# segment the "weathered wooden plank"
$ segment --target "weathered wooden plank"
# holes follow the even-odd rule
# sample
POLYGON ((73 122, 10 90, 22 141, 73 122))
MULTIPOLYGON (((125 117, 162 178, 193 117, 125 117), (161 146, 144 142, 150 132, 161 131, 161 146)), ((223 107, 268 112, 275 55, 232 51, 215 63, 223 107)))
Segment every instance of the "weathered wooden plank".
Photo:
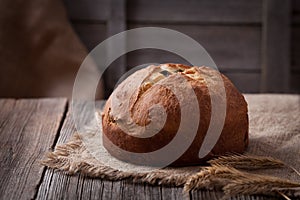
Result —
MULTIPOLYGON (((121 191, 122 189, 121 198, 124 199, 137 199, 135 198, 136 196, 135 189, 136 185, 133 183, 127 180, 125 180, 124 182, 123 180, 121 191)), ((139 194, 140 196, 144 196, 143 194, 139 194)), ((141 189, 140 192, 142 191, 141 189)))
POLYGON ((291 42, 292 40, 291 47, 291 69, 290 74, 291 72, 290 88, 290 92, 295 93, 300 93, 300 36, 300 8, 300 1, 298 1, 294 0, 292 8, 293 8, 293 22, 291 37, 291 42))
POLYGON ((9 115, 12 111, 15 105, 15 100, 13 99, 0 99, 0 128, 4 126, 5 123, 7 123, 7 119, 9 115))
MULTIPOLYGON (((218 200, 222 199, 224 197, 224 193, 219 191, 211 190, 199 190, 197 191, 192 191, 191 194, 191 199, 200 199, 218 200)), ((245 196, 237 196, 229 198, 232 200, 273 200, 278 199, 278 198, 267 196, 249 195, 245 196)))
POLYGON ((183 192, 183 188, 181 187, 162 187, 161 194, 162 192, 162 196, 163 198, 161 199, 165 200, 169 199, 178 200, 186 199, 190 196, 188 194, 184 194, 183 192))
POLYGON ((292 40, 291 47, 291 68, 292 70, 300 72, 300 26, 294 26, 292 27, 291 40, 292 40))
POLYGON ((88 20, 104 22, 105 21, 109 18, 109 5, 110 1, 108 0, 78 0, 74 1, 70 0, 63 0, 64 3, 67 11, 68 16, 73 20, 88 20))
MULTIPOLYGON (((261 61, 260 57, 261 49, 261 28, 257 26, 214 26, 186 25, 165 25, 162 27, 173 29, 181 32, 189 36, 194 39, 204 47, 211 56, 217 65, 221 70, 239 69, 252 70, 260 70, 261 66, 261 61)), ((172 53, 159 50, 146 49, 132 52, 128 54, 128 66, 132 67, 138 65, 145 63, 156 63, 177 62, 181 63, 185 61, 184 59, 172 53)), ((160 26, 157 24, 130 24, 128 28, 133 28, 147 26, 160 26)), ((196 51, 190 47, 184 50, 192 55, 196 51)), ((136 41, 139 42, 140 38, 136 38, 136 41)))
MULTIPOLYGON (((175 1, 171 0, 163 1, 156 0, 152 1, 142 0, 132 0, 127 3, 128 15, 128 20, 132 21, 169 22, 175 22, 212 23, 260 23, 262 10, 261 7, 261 0, 248 1, 246 0, 236 1, 232 0, 224 2, 220 0, 214 1, 205 0, 201 1, 194 0, 184 1, 179 0, 175 1)), ((68 15, 71 19, 80 20, 95 20, 104 21, 109 19, 109 9, 108 9, 110 2, 107 0, 79 0, 75 1, 68 0, 64 0, 68 15)))
POLYGON ((163 196, 162 191, 162 186, 150 185, 145 183, 143 184, 135 184, 127 182, 127 184, 124 184, 123 195, 124 197, 129 189, 124 189, 127 187, 132 187, 130 186, 131 184, 134 188, 134 190, 133 190, 135 194, 134 199, 140 199, 151 200, 162 199, 163 196))
MULTIPOLYGON (((81 176, 83 175, 75 176, 69 176, 62 172, 53 172, 55 170, 47 169, 42 183, 40 187, 37 195, 37 199, 118 199, 122 196, 121 189, 122 181, 109 181, 98 179, 94 179, 81 176)), ((76 131, 71 113, 71 111, 69 111, 57 142, 57 144, 61 144, 67 142, 68 140, 76 131)), ((87 117, 85 108, 83 104, 81 104, 82 114, 82 118, 85 119, 87 117)), ((98 107, 103 106, 101 102, 98 105, 98 107)))
POLYGON ((150 1, 148 0, 132 0, 128 2, 128 21, 153 22, 168 23, 172 22, 177 23, 225 23, 261 23, 261 11, 262 13, 261 5, 262 1, 260 0, 249 1, 245 0, 236 1, 234 0, 230 0, 225 2, 221 0, 216 0, 212 1, 208 0, 201 0, 203 1, 193 0, 184 1, 176 0, 163 0, 165 1, 155 0, 150 1))
POLYGON ((0 199, 33 199, 43 174, 44 168, 40 165, 39 161, 48 147, 51 147, 54 142, 66 109, 66 99, 28 99, 26 100, 1 100, 0 129, 0 158, 1 162, 0 167, 0 199))
MULTIPOLYGON (((82 176, 69 176, 62 172, 53 172, 55 170, 47 169, 42 183, 40 187, 37 195, 37 199, 106 199, 152 199, 150 200, 162 199, 163 194, 162 192, 162 187, 158 186, 153 186, 146 184, 141 184, 133 183, 129 180, 119 181, 109 181, 98 179, 87 178, 82 176)), ((75 129, 71 113, 69 112, 67 115, 66 119, 61 131, 58 139, 57 144, 61 144, 67 141, 74 133, 75 129)), ((80 105, 81 106, 82 114, 82 118, 86 118, 86 111, 84 105, 80 105)), ((176 188, 172 188, 173 196, 178 196, 178 194, 182 188, 178 190, 176 188)), ((103 102, 98 104, 97 103, 98 107, 103 106, 103 102)))
POLYGON ((262 59, 262 69, 261 88, 261 92, 289 92, 290 65, 290 0, 283 1, 279 0, 265 0, 264 3, 263 27, 262 52, 263 52, 262 59))
MULTIPOLYGON (((107 24, 108 30, 108 37, 126 30, 126 0, 111 0, 110 7, 110 17, 107 24)), ((108 98, 112 91, 119 78, 126 72, 126 55, 125 55, 115 60, 106 71, 104 75, 105 97, 108 98)), ((110 58, 115 53, 116 49, 115 50, 116 47, 109 44, 108 46, 107 53, 107 57, 110 58)), ((125 50, 126 48, 126 40, 124 37, 124 40, 119 43, 117 48, 125 50)))
MULTIPOLYGON (((147 184, 133 184, 134 192, 134 199, 148 199, 152 196, 148 195, 150 196, 146 196, 146 188, 150 186, 147 184)), ((156 189, 159 190, 159 186, 156 186, 156 189)), ((125 185, 124 185, 125 187, 127 186, 125 185)), ((125 192, 124 194, 126 194, 125 192)), ((130 185, 129 186, 130 188, 130 185)))
POLYGON ((300 73, 293 73, 291 76, 291 83, 290 81, 291 91, 293 93, 300 93, 300 73))
POLYGON ((73 22, 73 27, 75 31, 78 35, 89 51, 90 51, 94 48, 101 42, 106 39, 107 33, 106 26, 104 23, 100 24, 83 23, 79 23, 73 22))
POLYGON ((295 25, 299 25, 300 23, 300 1, 298 0, 292 0, 292 24, 295 25))
MULTIPOLYGON (((85 177, 81 175, 71 176, 67 175, 62 172, 56 172, 51 169, 47 169, 44 177, 37 194, 37 199, 100 199, 110 199, 112 195, 111 189, 114 182, 107 181, 103 181, 99 179, 94 179, 85 177)), ((56 145, 65 143, 69 140, 76 131, 72 117, 71 110, 69 110, 61 131, 56 145)), ((83 111, 81 116, 83 120, 86 120, 87 115, 86 108, 84 104, 79 104, 81 110, 83 111)), ((104 102, 100 102, 97 106, 102 107, 104 102)))
MULTIPOLYGON (((51 169, 47 169, 41 185, 37 194, 37 199, 79 199, 81 194, 81 189, 83 186, 83 176, 69 176, 62 172, 56 172, 51 169)), ((62 144, 68 141, 72 135, 76 132, 74 125, 72 116, 69 110, 58 139, 57 144, 62 144)), ((92 181, 91 179, 86 181, 92 181)))
POLYGON ((197 191, 192 191, 191 193, 192 199, 206 199, 208 198, 212 200, 218 200, 222 198, 223 197, 223 193, 222 193, 218 191, 213 191, 203 190, 199 190, 197 191))
POLYGON ((92 181, 92 185, 90 191, 92 191, 90 196, 91 198, 89 199, 93 200, 96 200, 101 199, 102 196, 103 186, 102 182, 97 179, 93 179, 92 181))
MULTIPOLYGON (((101 198, 104 199, 112 199, 112 194, 111 190, 113 186, 113 183, 115 182, 109 181, 104 181, 103 179, 102 183, 103 187, 102 188, 102 193, 101 198)), ((118 194, 120 193, 119 191, 118 194)))

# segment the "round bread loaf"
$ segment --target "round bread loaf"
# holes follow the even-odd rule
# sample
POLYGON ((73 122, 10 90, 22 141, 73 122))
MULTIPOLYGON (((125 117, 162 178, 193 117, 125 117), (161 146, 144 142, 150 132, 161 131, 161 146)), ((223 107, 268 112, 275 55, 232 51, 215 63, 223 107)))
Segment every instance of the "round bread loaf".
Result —
MULTIPOLYGON (((211 95, 219 95, 219 87, 209 91, 206 83, 214 84, 216 75, 220 76, 220 72, 208 67, 191 67, 179 64, 164 64, 156 66, 152 65, 136 72, 123 81, 112 94, 106 103, 102 115, 103 141, 104 146, 111 155, 121 160, 135 163, 121 151, 115 150, 114 145, 126 151, 137 153, 146 153, 155 151, 167 145, 175 136, 179 127, 181 119, 181 113, 179 101, 169 88, 163 86, 158 83, 167 81, 176 83, 178 76, 184 77, 192 87, 198 100, 197 104, 199 105, 200 117, 197 133, 192 143, 182 155, 170 165, 173 166, 182 166, 202 164, 208 159, 228 153, 243 153, 248 145, 248 115, 247 104, 243 96, 226 76, 221 73, 226 93, 226 116, 222 132, 216 144, 207 156, 201 159, 198 157, 199 151, 209 126, 211 118, 211 95), (147 135, 149 131, 140 131, 146 129, 131 129, 132 134, 128 134, 120 126, 130 122, 139 127, 147 126, 151 122, 149 109, 156 104, 163 106, 166 113, 166 117, 163 127, 153 135, 147 135), (120 99, 128 99, 128 105, 124 102, 111 103, 114 95, 120 99), (121 114, 127 109, 129 115, 121 114), (137 81, 144 77, 142 82, 137 81)), ((192 106, 191 102, 188 100, 184 102, 184 106, 192 106)))

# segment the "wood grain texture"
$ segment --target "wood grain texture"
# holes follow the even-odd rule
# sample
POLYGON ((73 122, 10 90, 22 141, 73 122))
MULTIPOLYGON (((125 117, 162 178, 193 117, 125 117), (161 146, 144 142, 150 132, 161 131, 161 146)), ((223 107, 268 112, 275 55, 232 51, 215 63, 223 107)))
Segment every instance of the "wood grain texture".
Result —
MULTIPOLYGON (((132 21, 157 22, 183 22, 187 23, 191 22, 196 23, 261 23, 261 0, 255 0, 251 1, 243 0, 238 1, 231 0, 227 0, 225 5, 222 0, 211 1, 209 0, 196 1, 198 0, 180 1, 167 0, 163 1, 155 0, 151 1, 143 0, 131 0, 127 2, 128 14, 128 20, 132 21)), ((64 0, 68 13, 71 19, 80 20, 104 21, 109 19, 109 12, 108 8, 111 1, 105 0, 78 0, 74 1, 68 0, 64 0)))
POLYGON ((300 26, 293 26, 291 35, 293 43, 291 43, 291 69, 293 73, 299 73, 300 75, 300 26))
POLYGON ((290 92, 295 93, 300 93, 300 1, 298 0, 293 0, 292 3, 292 14, 291 35, 291 69, 290 74, 291 72, 290 88, 290 92))
POLYGON ((7 124, 7 120, 9 115, 12 111, 15 105, 15 101, 16 102, 14 99, 0 99, 0 106, 1 110, 0 115, 0 131, 6 122, 7 124))
POLYGON ((291 75, 290 86, 290 91, 293 93, 300 93, 300 73, 294 73, 291 75))
MULTIPOLYGON (((107 23, 107 36, 109 37, 116 34, 126 30, 126 0, 111 0, 110 3, 110 17, 107 23)), ((105 92, 105 96, 107 99, 112 92, 114 87, 120 77, 126 72, 126 55, 124 55, 116 60, 111 64, 109 68, 107 68, 106 72, 104 75, 104 84, 106 89, 105 92)), ((116 47, 109 44, 107 50, 107 56, 108 58, 113 57, 111 56, 115 54, 116 48, 115 50, 116 47)), ((126 38, 124 37, 122 41, 120 41, 117 48, 123 50, 127 49, 126 48, 126 38)))
MULTIPOLYGON (((93 178, 89 178, 79 175, 70 176, 62 172, 58 172, 51 169, 47 169, 44 176, 35 199, 83 199, 87 200, 106 199, 136 199, 155 200, 160 199, 164 200, 175 199, 181 200, 182 199, 195 199, 218 200, 222 197, 222 193, 211 191, 192 191, 189 195, 185 195, 182 193, 183 187, 170 187, 154 186, 147 184, 133 183, 129 180, 117 181, 109 181, 93 178)), ((69 110, 64 124, 62 128, 58 139, 57 144, 61 144, 67 141, 74 133, 76 131, 74 125, 71 114, 69 110)), ((234 200, 253 200, 272 199, 270 198, 258 197, 254 196, 248 196, 244 197, 232 198, 234 200)), ((82 111, 82 115, 84 119, 88 116, 85 109, 85 105, 80 105, 82 111)), ((97 108, 103 107, 104 101, 97 102, 97 108)))
MULTIPOLYGON (((101 0, 64 0, 69 17, 82 40, 90 50, 107 37, 126 29, 127 24, 129 28, 145 26, 155 26, 171 28, 186 33, 198 41, 207 49, 221 70, 233 72, 251 73, 263 71, 259 80, 261 84, 259 91, 252 87, 250 82, 247 87, 252 91, 259 92, 294 92, 295 85, 288 85, 295 82, 291 80, 294 73, 299 74, 300 68, 299 28, 300 24, 300 1, 296 0, 255 0, 251 1, 245 0, 236 1, 232 0, 227 1, 219 0, 212 1, 208 0, 190 0, 186 1, 176 0, 167 0, 163 1, 157 0, 150 1, 146 0, 115 1, 101 0)), ((149 51, 144 53, 134 53, 128 57, 123 56, 114 62, 104 75, 107 98, 115 84, 124 72, 127 66, 132 67, 145 63, 152 63, 173 62, 186 63, 186 61, 168 53, 154 52, 149 51)), ((299 91, 300 86, 296 86, 299 91)))
POLYGON ((290 66, 290 10, 291 12, 290 4, 290 0, 280 1, 282 0, 264 0, 263 23, 262 52, 263 52, 262 59, 262 69, 261 88, 261 92, 289 92, 290 66))
MULTIPOLYGON (((56 172, 51 169, 47 169, 42 182, 39 188, 37 195, 37 199, 152 199, 154 200, 159 199, 163 196, 160 192, 161 188, 160 186, 152 186, 145 184, 136 184, 131 182, 127 180, 121 181, 109 181, 98 179, 88 178, 81 175, 71 176, 67 175, 62 172, 56 172)), ((72 116, 70 110, 67 115, 66 119, 61 131, 56 145, 61 144, 67 142, 76 130, 73 121, 72 116)), ((84 105, 80 105, 82 112, 82 118, 85 119, 87 115, 84 105)), ((97 104, 97 107, 102 107, 104 102, 102 101, 97 104)))
MULTIPOLYGON (((194 25, 178 26, 166 25, 163 27, 171 28, 182 32, 190 36, 194 39, 198 41, 205 47, 221 69, 228 70, 232 69, 245 70, 260 70, 260 37, 261 33, 259 27, 246 27, 242 28, 234 27, 205 27, 194 25)), ((143 50, 139 50, 128 54, 127 58, 129 68, 131 68, 142 63, 155 62, 160 63, 171 62, 186 63, 185 60, 174 54, 158 50, 148 49, 143 50)), ((88 48, 90 50, 105 39, 105 24, 84 24, 74 23, 74 28, 88 48)), ((129 28, 132 28, 144 26, 145 25, 130 25, 129 28)), ((157 26, 154 23, 153 26, 157 26)))
POLYGON ((47 148, 52 146, 54 142, 66 109, 66 99, 39 99, 11 100, 1 100, 0 105, 1 109, 0 114, 0 158, 1 162, 0 167, 0 199, 33 199, 35 196, 37 188, 41 181, 44 169, 39 162, 47 148))
POLYGON ((300 1, 298 0, 292 0, 292 24, 295 25, 300 25, 300 1))
MULTIPOLYGON (((161 26, 179 31, 191 37, 203 46, 214 60, 220 70, 260 70, 261 66, 260 54, 261 48, 261 28, 257 26, 242 27, 236 26, 212 26, 190 25, 174 25, 166 24, 161 26)), ((142 49, 128 54, 128 66, 132 67, 144 63, 155 62, 159 63, 172 62, 180 62, 185 61, 177 55, 162 51, 147 49, 142 49)), ((147 26, 160 26, 157 24, 129 24, 129 28, 133 28, 147 26)), ((184 50, 191 54, 196 51, 190 47, 184 50)), ((140 38, 136 38, 136 41, 139 42, 140 38)))
POLYGON ((208 0, 202 0, 200 1, 196 0, 180 1, 166 0, 162 1, 158 0, 154 0, 150 1, 146 0, 130 0, 127 5, 128 11, 128 21, 150 22, 171 23, 169 22, 178 23, 247 23, 261 23, 261 13, 262 11, 261 6, 262 0, 256 0, 250 1, 244 0, 237 1, 233 0, 227 0, 225 4, 223 0, 216 0, 212 1, 208 0))

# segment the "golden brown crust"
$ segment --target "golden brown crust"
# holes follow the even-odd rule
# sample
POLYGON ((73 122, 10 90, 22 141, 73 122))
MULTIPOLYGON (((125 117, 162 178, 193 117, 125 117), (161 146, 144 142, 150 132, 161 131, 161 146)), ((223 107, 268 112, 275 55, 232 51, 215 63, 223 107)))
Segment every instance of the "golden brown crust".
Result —
MULTIPOLYGON (((115 145, 127 151, 140 153, 151 152, 160 149, 171 141, 177 132, 180 122, 180 109, 178 100, 170 90, 155 83, 156 79, 164 78, 171 82, 178 74, 185 77, 191 85, 194 90, 197 97, 200 110, 200 119, 199 126, 196 137, 191 145, 183 155, 171 165, 189 165, 200 164, 209 158, 219 155, 223 155, 229 152, 242 153, 248 145, 248 123, 247 104, 243 96, 235 87, 228 78, 222 75, 224 83, 227 103, 225 123, 220 138, 215 146, 208 156, 203 159, 199 159, 198 155, 200 148, 209 126, 211 115, 211 95, 218 95, 218 87, 209 92, 207 85, 207 81, 214 81, 214 78, 218 72, 208 67, 195 67, 191 68, 187 66, 178 64, 164 64, 170 71, 177 70, 177 72, 166 77, 157 77, 152 75, 156 72, 151 72, 146 80, 130 99, 130 114, 134 122, 140 126, 144 126, 150 123, 149 118, 149 111, 150 107, 156 104, 161 104, 165 109, 167 114, 167 119, 163 128, 160 132, 153 136, 148 138, 140 138, 129 135, 123 132, 118 125, 118 120, 111 113, 111 96, 108 100, 104 108, 102 119, 103 133, 107 136, 103 138, 103 142, 106 149, 114 156, 122 160, 127 160, 120 152, 114 152, 106 140, 108 139, 115 145)), ((144 73, 155 70, 161 66, 153 66, 146 68, 144 73)), ((126 85, 132 76, 125 80, 122 84, 126 85)))

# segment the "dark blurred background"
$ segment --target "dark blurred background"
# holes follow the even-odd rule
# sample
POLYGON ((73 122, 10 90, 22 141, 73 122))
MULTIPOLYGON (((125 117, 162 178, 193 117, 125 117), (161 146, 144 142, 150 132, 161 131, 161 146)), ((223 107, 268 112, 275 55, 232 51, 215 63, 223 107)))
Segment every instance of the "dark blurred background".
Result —
MULTIPOLYGON (((220 71, 229 77, 242 92, 247 93, 300 93, 300 0, 294 0, 178 0, 65 0, 61 2, 55 1, 61 10, 61 19, 56 19, 58 23, 63 21, 62 29, 67 26, 71 36, 65 38, 75 37, 66 46, 58 41, 58 49, 67 47, 75 54, 77 49, 82 52, 74 63, 66 61, 59 67, 47 67, 38 66, 40 75, 47 70, 46 80, 50 78, 54 88, 52 93, 48 92, 49 86, 44 86, 33 80, 38 79, 39 74, 26 72, 26 80, 16 83, 19 77, 7 76, 8 70, 2 70, 6 67, 1 65, 1 72, 6 71, 0 75, 1 80, 0 97, 70 96, 72 83, 78 68, 86 53, 108 37, 119 32, 137 27, 154 26, 169 28, 177 30, 190 36, 204 46, 216 63, 220 71), (10 82, 18 87, 9 89, 10 82), (34 82, 28 85, 25 81, 34 82)), ((104 85, 98 88, 104 91, 98 97, 107 97, 122 74, 131 68, 144 63, 164 63, 168 62, 187 63, 185 60, 171 53, 159 50, 148 49, 135 51, 121 57, 113 63, 105 73, 104 85)), ((56 15, 57 10, 55 5, 48 16, 56 15)), ((15 70, 18 71, 21 66, 16 63, 15 70)), ((50 6, 41 5, 46 10, 50 6)), ((44 41, 42 39, 36 43, 44 41)), ((61 59, 57 57, 53 60, 61 59)))

